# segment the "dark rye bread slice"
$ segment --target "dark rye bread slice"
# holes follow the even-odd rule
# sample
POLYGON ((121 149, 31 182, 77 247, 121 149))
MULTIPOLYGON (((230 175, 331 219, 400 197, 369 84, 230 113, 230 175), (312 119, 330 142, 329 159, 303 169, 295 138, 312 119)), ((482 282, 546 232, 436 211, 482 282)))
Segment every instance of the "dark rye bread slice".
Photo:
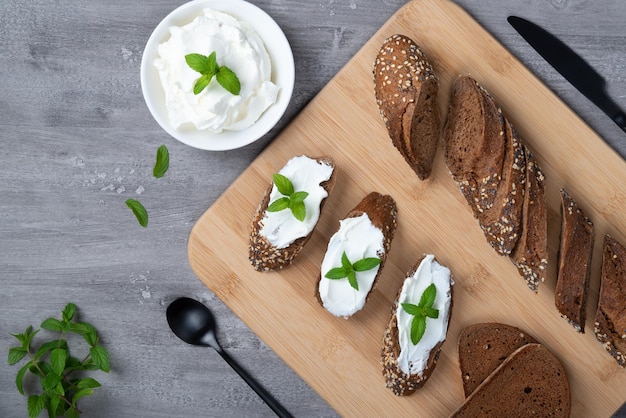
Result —
POLYGON ((626 367, 626 248, 610 235, 606 235, 604 243, 600 291, 598 304, 594 324, 594 331, 598 340, 602 343, 603 347, 610 353, 621 367, 626 367))
MULTIPOLYGON (((366 213, 371 222, 374 226, 382 231, 383 237, 383 252, 378 254, 380 261, 377 274, 370 290, 366 298, 366 303, 372 291, 375 288, 378 280, 383 270, 397 226, 397 206, 395 201, 391 196, 381 194, 377 192, 371 192, 362 199, 343 219, 359 217, 366 213)), ((323 305, 319 292, 319 287, 318 285, 316 295, 319 303, 323 305)), ((325 278, 320 275, 320 280, 329 280, 325 278)))
POLYGON ((500 323, 477 323, 464 328, 459 336, 458 347, 459 361, 465 397, 469 396, 490 374, 516 350, 526 344, 535 343, 535 339, 517 327, 500 323))
POLYGON ((561 212, 562 218, 558 259, 557 282, 555 292, 555 304, 562 317, 566 318, 576 331, 584 333, 586 314, 586 306, 591 266, 591 261, 594 243, 593 224, 585 215, 576 202, 565 190, 561 188, 561 212))
POLYGON ((524 199, 523 203, 521 233, 515 248, 511 256, 511 260, 525 280, 531 290, 536 291, 540 282, 545 282, 548 262, 547 207, 545 196, 545 177, 530 150, 525 146, 526 166, 526 175, 524 199))
POLYGON ((438 144, 442 126, 441 114, 436 102, 438 91, 438 80, 430 63, 423 51, 409 37, 396 34, 385 40, 375 60, 373 69, 376 101, 392 142, 421 180, 428 178, 432 171, 432 167, 438 144))
POLYGON ((481 384, 475 390, 450 417, 569 417, 571 409, 571 394, 568 379, 564 368, 555 355, 542 345, 531 343, 520 347, 514 352, 481 384))
MULTIPOLYGON (((398 332, 397 318, 396 314, 399 307, 399 300, 402 290, 401 286, 393 303, 389 321, 384 333, 381 353, 382 371, 386 383, 386 387, 392 391, 395 395, 400 396, 409 395, 423 386, 432 374, 436 366, 445 339, 435 346, 430 352, 426 367, 423 371, 422 375, 416 374, 407 375, 399 366, 398 362, 398 358, 400 354, 400 348, 398 332)), ((415 274, 425 257, 421 257, 411 269, 405 277, 409 277, 415 274)), ((449 319, 451 315, 454 298, 451 298, 451 303, 448 312, 448 329, 450 323, 449 319)), ((453 292, 453 279, 451 275, 451 285, 450 287, 451 297, 453 292)))
POLYGON ((502 113, 488 94, 474 79, 468 76, 459 76, 454 82, 451 89, 448 114, 443 134, 444 152, 447 167, 476 216, 492 207, 496 199, 496 190, 501 179, 506 145, 502 113))
MULTIPOLYGON (((310 238, 315 228, 307 236, 296 239, 291 244, 284 248, 277 248, 267 241, 265 237, 260 234, 262 224, 261 222, 269 205, 270 194, 272 190, 273 184, 272 182, 267 189, 252 219, 251 230, 249 238, 249 260, 256 271, 267 271, 281 269, 291 264, 296 257, 310 238)), ((327 156, 323 156, 315 158, 309 157, 319 162, 330 165, 333 169, 331 176, 328 181, 323 182, 319 184, 327 191, 329 196, 335 184, 337 171, 333 159, 327 156)), ((327 199, 327 197, 320 202, 320 211, 321 213, 327 199)))

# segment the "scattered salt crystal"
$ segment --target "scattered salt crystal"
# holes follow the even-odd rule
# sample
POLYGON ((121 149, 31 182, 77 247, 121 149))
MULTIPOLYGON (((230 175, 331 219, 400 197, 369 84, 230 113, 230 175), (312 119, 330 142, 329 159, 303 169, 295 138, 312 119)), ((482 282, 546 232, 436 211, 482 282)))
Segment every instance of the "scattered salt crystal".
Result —
POLYGON ((138 194, 142 194, 145 190, 145 188, 141 185, 137 187, 136 192, 138 194))

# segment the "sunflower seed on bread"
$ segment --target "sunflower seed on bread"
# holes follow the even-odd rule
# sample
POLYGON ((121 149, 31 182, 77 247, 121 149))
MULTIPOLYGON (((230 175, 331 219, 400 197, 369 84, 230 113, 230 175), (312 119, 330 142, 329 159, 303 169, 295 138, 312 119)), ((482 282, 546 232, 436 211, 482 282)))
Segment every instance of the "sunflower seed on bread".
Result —
POLYGON ((593 224, 578 205, 576 201, 563 189, 561 189, 561 230, 558 257, 557 282, 555 292, 555 304, 560 314, 579 332, 584 333, 586 318, 586 306, 589 284, 592 254, 594 245, 593 224))
POLYGON ((544 346, 536 343, 530 343, 519 348, 509 356, 469 395, 458 409, 450 417, 569 417, 571 409, 571 392, 565 369, 556 356, 544 346))
POLYGON ((626 308, 626 252, 626 247, 609 235, 605 235, 601 277, 600 294, 594 324, 594 330, 596 337, 607 351, 617 362, 622 367, 626 367, 626 308))
POLYGON ((420 179, 424 180, 430 176, 441 132, 442 124, 440 111, 437 105, 438 80, 427 57, 414 41, 404 35, 396 34, 385 40, 375 60, 374 67, 375 98, 393 144, 420 179))
POLYGON ((363 308, 383 269, 397 225, 397 209, 395 201, 391 196, 373 192, 366 196, 340 222, 339 228, 330 239, 321 266, 320 279, 317 291, 318 300, 332 315, 348 318, 363 308), (376 264, 361 268, 365 259, 376 260, 376 264), (331 271, 341 273, 334 275, 331 271))
POLYGON ((469 396, 506 358, 523 345, 536 342, 535 339, 517 327, 500 323, 477 323, 464 328, 461 332, 458 342, 458 354, 463 386, 465 397, 469 396))
POLYGON ((423 386, 432 374, 437 363, 442 345, 446 339, 452 307, 452 292, 454 281, 448 268, 439 264, 433 255, 426 255, 419 260, 407 274, 393 304, 389 321, 383 337, 381 356, 383 366, 382 371, 386 386, 397 396, 409 395, 423 386), (437 310, 436 314, 419 317, 419 308, 424 310, 425 306, 437 310), (431 285, 435 290, 431 302, 427 302, 426 292, 431 285), (414 331, 423 334, 419 337, 412 335, 414 331), (421 325, 415 324, 414 321, 423 321, 421 325), (423 331, 416 330, 423 325, 423 331), (413 311, 413 306, 417 307, 418 311, 413 311))
POLYGON ((274 182, 268 187, 253 217, 249 239, 249 259, 256 271, 264 271, 280 269, 289 265, 300 252, 311 236, 316 226, 327 198, 334 186, 336 179, 336 170, 333 160, 326 156, 314 158, 304 155, 291 158, 278 173, 288 179, 294 192, 305 192, 309 194, 302 201, 304 208, 303 220, 297 219, 296 213, 286 195, 282 194, 274 182), (269 206, 281 198, 285 205, 282 210, 272 211, 269 206))

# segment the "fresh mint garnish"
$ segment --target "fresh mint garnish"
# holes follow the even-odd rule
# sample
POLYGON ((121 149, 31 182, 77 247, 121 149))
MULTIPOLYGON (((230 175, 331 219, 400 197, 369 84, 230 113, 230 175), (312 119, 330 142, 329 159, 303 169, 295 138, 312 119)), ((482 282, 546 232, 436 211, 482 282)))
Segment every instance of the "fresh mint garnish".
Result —
POLYGON ((273 175, 273 181, 277 188, 277 189, 283 196, 270 204, 267 209, 268 212, 278 212, 289 208, 296 219, 300 221, 304 221, 306 214, 306 208, 303 200, 308 196, 308 192, 302 191, 295 192, 293 184, 288 178, 283 175, 277 173, 273 175))
POLYGON ((326 274, 325 277, 332 280, 347 278, 349 283, 355 290, 359 291, 358 282, 356 276, 356 272, 362 272, 370 270, 376 267, 380 264, 381 260, 376 257, 371 257, 363 258, 353 263, 351 263, 347 256, 345 250, 342 254, 341 261, 342 266, 330 269, 326 274))
POLYGON ((215 76, 218 83, 225 89, 234 95, 239 95, 241 87, 239 79, 231 69, 225 66, 218 65, 216 57, 216 52, 214 51, 208 57, 201 54, 194 53, 185 55, 186 62, 191 69, 201 74, 194 84, 194 94, 196 95, 203 91, 209 84, 213 77, 215 76))
POLYGON ((77 309, 73 303, 68 303, 62 311, 61 319, 49 318, 43 321, 40 326, 43 329, 59 333, 58 338, 43 343, 37 348, 31 345, 33 338, 40 330, 34 330, 31 325, 22 333, 13 335, 21 345, 10 348, 8 355, 8 364, 13 365, 25 358, 29 359, 17 373, 15 381, 18 391, 25 396, 24 377, 29 372, 40 379, 42 394, 30 394, 27 399, 28 417, 37 417, 46 408, 49 416, 78 417, 81 412, 77 405, 78 400, 93 393, 93 389, 101 386, 99 382, 85 375, 89 370, 101 370, 108 373, 110 369, 109 353, 100 343, 96 329, 89 323, 76 321, 74 317, 77 309), (88 354, 80 357, 74 357, 65 338, 66 333, 74 333, 82 336, 89 347, 88 354))
POLYGON ((127 199, 126 204, 132 211, 136 217, 140 225, 145 228, 148 224, 148 214, 144 206, 138 201, 134 199, 127 199))
POLYGON ((161 145, 157 150, 156 159, 155 165, 153 169, 153 176, 156 178, 160 178, 164 176, 167 171, 169 167, 169 153, 168 149, 165 145, 161 145))
POLYGON ((401 306, 407 313, 414 316, 411 325, 411 340, 414 345, 418 344, 425 332, 426 328, 426 318, 438 319, 439 310, 432 308, 436 295, 436 287, 432 282, 424 291, 421 297, 418 305, 407 303, 402 303, 401 306))

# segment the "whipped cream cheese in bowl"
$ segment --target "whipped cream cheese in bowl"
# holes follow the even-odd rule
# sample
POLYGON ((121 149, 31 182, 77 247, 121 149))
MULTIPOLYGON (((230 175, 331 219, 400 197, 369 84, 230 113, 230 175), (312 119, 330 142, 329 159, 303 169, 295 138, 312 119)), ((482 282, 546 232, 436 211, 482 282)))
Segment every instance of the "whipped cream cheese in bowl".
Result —
POLYGON ((295 76, 293 57, 289 44, 282 31, 270 16, 256 6, 241 0, 194 0, 181 6, 172 12, 157 26, 147 43, 141 63, 141 82, 144 98, 151 113, 159 125, 172 136, 187 145, 206 150, 227 150, 242 147, 262 137, 276 124, 286 109, 292 95, 295 76), (201 74, 190 67, 184 57, 189 54, 209 55, 214 51, 218 66, 228 67, 236 74, 241 86, 240 94, 232 94, 219 84, 215 75, 200 93, 194 95, 194 85, 201 74))

